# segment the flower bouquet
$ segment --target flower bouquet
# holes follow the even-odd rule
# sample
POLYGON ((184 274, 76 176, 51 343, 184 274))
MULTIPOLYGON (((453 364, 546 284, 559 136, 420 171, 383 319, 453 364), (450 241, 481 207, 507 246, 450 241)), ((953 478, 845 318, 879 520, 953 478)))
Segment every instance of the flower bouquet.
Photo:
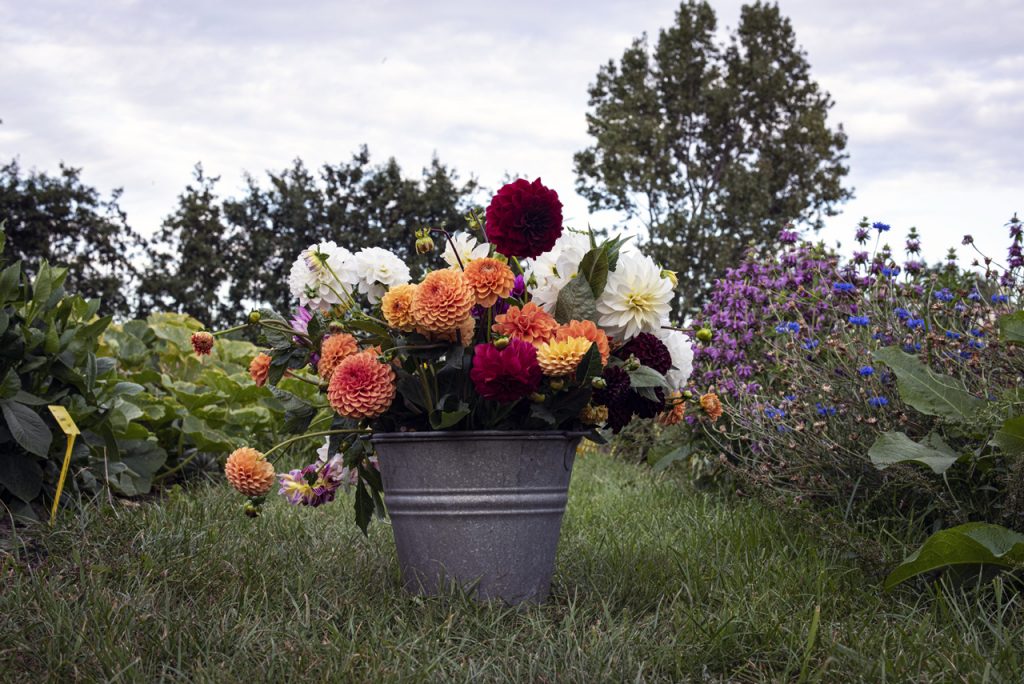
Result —
MULTIPOLYGON (((689 375, 692 355, 686 334, 668 325, 675 278, 622 238, 608 239, 563 227, 562 206, 555 191, 522 178, 498 190, 481 221, 474 213, 467 217, 471 234, 426 228, 416 232, 416 252, 427 260, 443 238, 442 264, 428 265, 416 283, 409 266, 390 251, 374 247, 353 253, 327 240, 303 250, 290 270, 290 287, 300 306, 289 319, 267 310, 252 312, 247 325, 257 327, 267 350, 255 359, 250 370, 257 384, 267 383, 305 431, 316 410, 275 386, 285 375, 319 385, 334 416, 329 429, 309 431, 262 454, 251 448, 238 449, 228 459, 225 472, 230 483, 249 498, 248 511, 253 515, 276 479, 270 453, 301 438, 324 438, 317 459, 305 467, 276 475, 281 494, 294 504, 316 506, 332 500, 340 487, 355 487, 356 520, 364 532, 375 513, 384 518, 387 469, 382 483, 373 435, 467 432, 515 435, 553 433, 602 441, 601 430, 619 431, 636 417, 678 421, 682 415, 680 390, 689 375)), ((193 340, 198 353, 209 352, 214 334, 200 331, 193 340)))

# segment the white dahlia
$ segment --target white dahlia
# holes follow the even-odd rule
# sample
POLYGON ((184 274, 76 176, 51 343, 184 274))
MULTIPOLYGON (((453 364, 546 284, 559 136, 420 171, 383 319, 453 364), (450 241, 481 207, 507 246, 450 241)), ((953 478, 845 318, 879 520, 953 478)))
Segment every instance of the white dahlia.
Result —
POLYGON ((458 232, 453 234, 451 242, 445 239, 445 249, 441 257, 453 268, 460 268, 459 261, 456 257, 456 252, 461 259, 463 268, 472 260, 487 257, 490 251, 488 244, 480 244, 476 239, 466 232, 458 232), (451 248, 453 242, 456 249, 451 248))
POLYGON ((371 304, 377 304, 390 287, 409 283, 411 276, 408 266, 395 254, 383 248, 372 247, 360 250, 348 260, 339 276, 350 289, 366 295, 371 304))
POLYGON ((609 274, 607 285, 597 302, 598 324, 609 336, 624 342, 642 332, 656 333, 668 322, 673 294, 672 283, 661 275, 661 269, 652 259, 637 252, 620 253, 615 271, 609 274))
POLYGON ((691 341, 686 334, 678 330, 663 330, 659 336, 669 351, 672 361, 672 367, 666 375, 666 379, 673 391, 681 389, 686 384, 692 371, 693 352, 691 341))
POLYGON ((307 306, 323 310, 345 303, 344 293, 335 275, 340 275, 352 257, 351 252, 332 241, 326 241, 311 246, 301 252, 291 268, 289 276, 289 286, 292 295, 298 299, 300 306, 307 306))
POLYGON ((553 314, 559 293, 570 280, 577 275, 579 263, 591 248, 589 235, 566 230, 561 235, 551 250, 539 256, 526 265, 527 278, 532 277, 536 285, 531 288, 531 300, 549 313, 553 314))

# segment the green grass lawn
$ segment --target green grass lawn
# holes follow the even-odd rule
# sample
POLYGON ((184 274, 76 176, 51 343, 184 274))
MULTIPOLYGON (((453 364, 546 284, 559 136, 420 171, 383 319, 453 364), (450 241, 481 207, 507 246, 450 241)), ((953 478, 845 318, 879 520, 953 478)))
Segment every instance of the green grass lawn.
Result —
MULTIPOLYGON (((318 510, 294 509, 275 498, 259 520, 241 515, 241 498, 222 486, 199 486, 141 506, 95 508, 77 517, 66 513, 54 531, 21 530, 9 543, 15 554, 0 556, 0 680, 79 680, 318 681, 790 681, 1019 681, 1024 663, 1024 615, 1019 598, 997 583, 978 592, 943 597, 919 585, 882 595, 880 578, 842 549, 831 550, 816 527, 753 502, 697 492, 672 477, 659 478, 630 465, 595 454, 578 460, 550 603, 520 611, 477 605, 457 595, 422 600, 402 593, 389 527, 375 524, 367 541, 353 526, 350 502, 340 501, 318 510)), ((898 545, 889 542, 886 553, 897 554, 898 545)))

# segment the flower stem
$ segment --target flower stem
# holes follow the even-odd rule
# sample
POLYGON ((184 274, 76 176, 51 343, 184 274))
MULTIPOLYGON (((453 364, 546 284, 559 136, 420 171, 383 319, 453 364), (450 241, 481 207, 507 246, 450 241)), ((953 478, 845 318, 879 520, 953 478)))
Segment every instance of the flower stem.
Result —
POLYGON ((269 457, 272 453, 281 449, 295 442, 309 438, 327 436, 341 434, 368 434, 372 431, 368 429, 345 429, 343 430, 329 430, 306 433, 286 440, 276 445, 263 454, 265 458, 269 457))

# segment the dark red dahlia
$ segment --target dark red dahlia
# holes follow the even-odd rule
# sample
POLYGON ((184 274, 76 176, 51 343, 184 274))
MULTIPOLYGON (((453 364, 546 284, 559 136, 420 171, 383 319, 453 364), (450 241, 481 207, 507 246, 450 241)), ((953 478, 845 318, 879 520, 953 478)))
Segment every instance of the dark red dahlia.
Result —
POLYGON ((592 399, 594 404, 607 406, 609 414, 607 424, 616 435, 631 421, 633 410, 630 396, 632 392, 628 373, 620 366, 609 366, 604 369, 602 376, 605 381, 605 387, 594 391, 592 399))
POLYGON ((671 355, 665 344, 661 340, 651 333, 641 332, 617 350, 614 354, 625 361, 632 355, 636 356, 640 363, 653 369, 664 375, 671 369, 672 365, 671 355))
POLYGON ((562 232, 562 205, 556 192, 544 186, 538 177, 533 183, 519 179, 502 187, 493 198, 486 211, 485 231, 488 239, 495 247, 498 252, 508 257, 534 258, 550 250, 562 232))
POLYGON ((478 394, 485 398, 504 403, 508 403, 524 398, 537 390, 542 380, 542 372, 537 360, 536 349, 529 343, 516 339, 511 339, 506 347, 500 350, 491 344, 480 344, 475 347, 470 377, 478 394))

